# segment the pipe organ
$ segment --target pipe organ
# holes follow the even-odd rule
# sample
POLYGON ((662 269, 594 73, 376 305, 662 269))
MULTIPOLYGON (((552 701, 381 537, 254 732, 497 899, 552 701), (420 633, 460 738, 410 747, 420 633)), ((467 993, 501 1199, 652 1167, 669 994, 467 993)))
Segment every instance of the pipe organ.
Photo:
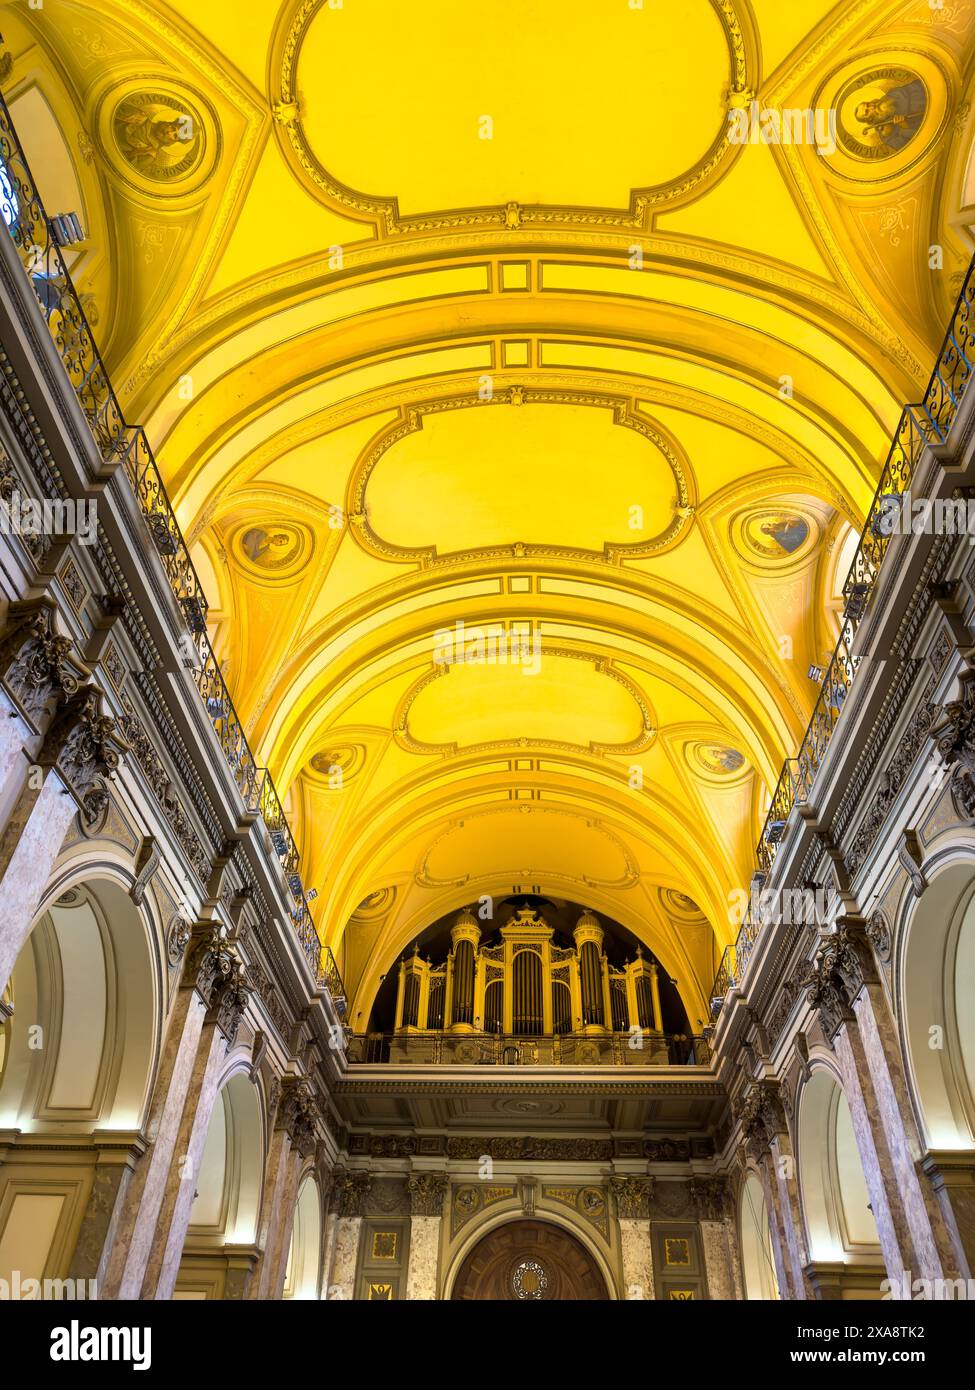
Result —
POLYGON ((572 948, 556 945, 553 930, 534 907, 524 906, 499 930, 500 944, 481 944, 481 925, 469 908, 461 912, 451 930, 451 949, 445 962, 436 965, 421 957, 417 948, 399 963, 394 1050, 402 1059, 424 1055, 419 1044, 423 1034, 468 1035, 511 1035, 513 1039, 589 1037, 596 1041, 627 1033, 644 1061, 664 1047, 657 964, 637 949, 635 958, 620 969, 610 964, 603 948, 605 932, 593 912, 585 911, 574 928, 572 948))

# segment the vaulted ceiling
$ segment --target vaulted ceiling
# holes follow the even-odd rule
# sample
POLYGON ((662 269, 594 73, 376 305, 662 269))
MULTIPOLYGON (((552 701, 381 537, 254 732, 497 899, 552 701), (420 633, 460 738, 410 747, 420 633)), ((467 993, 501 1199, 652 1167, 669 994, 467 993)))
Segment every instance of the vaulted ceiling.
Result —
POLYGON ((809 673, 832 646, 845 567, 902 403, 920 394, 972 245, 975 1, 682 0, 680 5, 507 0, 476 8, 445 0, 187 0, 60 2, 36 11, 19 2, 0 9, 10 69, 3 86, 50 211, 79 210, 88 234, 72 268, 129 419, 146 424, 212 603, 213 639, 253 747, 286 798, 321 930, 369 991, 414 934, 455 906, 522 887, 592 904, 642 936, 678 982, 692 1022, 702 1014, 716 954, 735 932, 728 896, 749 881, 756 838, 783 758, 797 749, 817 692, 809 673), (750 118, 753 100, 765 108, 836 112, 835 138, 797 144, 731 141, 729 109, 750 118), (901 119, 870 124, 862 105, 894 91, 901 119))

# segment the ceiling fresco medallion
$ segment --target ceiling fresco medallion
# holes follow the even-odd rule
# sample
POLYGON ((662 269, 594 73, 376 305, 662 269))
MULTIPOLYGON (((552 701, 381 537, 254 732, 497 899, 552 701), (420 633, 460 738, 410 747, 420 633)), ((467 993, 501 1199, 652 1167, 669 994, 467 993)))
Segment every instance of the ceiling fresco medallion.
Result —
MULTIPOLYGON (((339 789, 346 784, 360 772, 365 761, 366 751, 363 745, 351 742, 333 745, 313 755, 309 762, 309 767, 318 779, 323 779, 332 789, 339 789)), ((392 892, 391 888, 382 892, 392 892)), ((362 910, 364 902, 357 911, 362 910)))
POLYGON ((727 744, 717 741, 701 741, 687 745, 686 752, 687 759, 692 769, 699 774, 703 773, 709 779, 721 781, 739 780, 751 770, 744 755, 737 749, 727 744))
POLYGON ((784 566, 791 567, 796 563, 805 561, 819 540, 820 529, 815 519, 804 510, 787 506, 777 508, 766 508, 751 510, 740 514, 732 521, 732 537, 736 548, 741 556, 753 564, 759 563, 763 568, 780 570, 784 566))
POLYGON ((291 524, 252 522, 239 527, 234 535, 233 548, 235 556, 245 569, 262 577, 286 578, 291 576, 304 567, 310 557, 313 542, 311 534, 305 527, 291 524))
MULTIPOLYGON (((670 888, 663 888, 661 892, 661 902, 666 912, 683 920, 696 922, 707 920, 698 905, 692 898, 680 891, 670 888)), ((726 775, 723 768, 721 775, 726 775)), ((728 753, 735 750, 724 750, 728 753)))
POLYGON ((215 113, 207 101, 181 84, 143 79, 131 80, 105 94, 99 105, 96 122, 100 144, 112 168, 130 185, 155 197, 168 192, 182 194, 198 190, 213 173, 220 151, 220 131, 215 113))
POLYGON ((732 0, 685 0, 679 20, 656 7, 621 7, 607 42, 616 64, 594 62, 593 52, 570 48, 578 27, 556 0, 531 19, 539 42, 518 42, 524 17, 517 5, 493 15, 489 42, 502 35, 507 73, 504 91, 478 97, 475 74, 456 71, 447 49, 438 68, 437 43, 454 32, 448 6, 442 14, 433 2, 403 8, 402 31, 390 27, 383 44, 367 48, 367 22, 328 0, 298 0, 283 10, 272 42, 270 96, 277 140, 293 173, 312 195, 341 214, 373 223, 379 235, 509 231, 521 228, 603 228, 623 234, 650 228, 654 211, 694 199, 725 173, 741 149, 729 139, 727 107, 758 88, 760 50, 749 7, 732 0), (617 116, 613 128, 627 130, 627 159, 635 150, 639 161, 627 177, 621 167, 613 183, 630 192, 625 206, 607 206, 574 176, 558 184, 554 201, 520 201, 529 188, 550 188, 563 153, 574 144, 570 112, 537 133, 527 124, 547 79, 552 90, 541 97, 562 108, 574 101, 572 91, 557 90, 558 75, 586 65, 587 83, 603 82, 589 101, 593 122, 611 105, 617 116), (427 175, 416 188, 390 188, 396 170, 410 167, 396 143, 407 139, 428 149, 427 175), (343 106, 356 105, 351 76, 361 84, 365 67, 372 83, 368 108, 358 121, 346 119, 343 106), (510 167, 491 166, 483 151, 498 149, 514 130, 522 136, 510 167), (469 184, 458 196, 438 185, 435 170, 464 171, 469 184), (693 34, 694 60, 685 73, 677 71, 676 39, 686 42, 693 34), (655 129, 679 132, 686 148, 654 138, 655 129), (469 137, 483 158, 463 160, 461 142, 469 137), (544 150, 538 167, 525 168, 526 151, 544 150), (437 91, 439 120, 423 96, 432 87, 437 91), (310 76, 324 69, 336 78, 325 86, 310 76), (496 108, 495 115, 483 114, 478 100, 496 108), (494 181, 476 171, 495 167, 494 181), (676 147, 684 157, 676 164, 669 154, 676 147))
POLYGON ((359 922, 377 920, 387 915, 396 899, 397 889, 393 884, 368 894, 360 903, 352 916, 359 922))
POLYGON ((889 61, 875 55, 863 56, 834 72, 817 94, 816 106, 827 106, 835 113, 836 150, 823 158, 835 172, 864 183, 898 177, 925 155, 946 124, 950 102, 949 84, 940 67, 924 54, 912 52, 899 61, 894 54, 889 61))

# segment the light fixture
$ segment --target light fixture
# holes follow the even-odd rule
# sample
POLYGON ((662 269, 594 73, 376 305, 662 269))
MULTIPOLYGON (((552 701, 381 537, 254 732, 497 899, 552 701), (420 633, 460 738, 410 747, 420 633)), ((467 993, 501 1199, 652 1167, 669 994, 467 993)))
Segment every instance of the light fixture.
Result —
POLYGON ((50 221, 50 228, 52 237, 57 247, 64 248, 86 240, 86 235, 77 213, 71 212, 52 217, 50 221))

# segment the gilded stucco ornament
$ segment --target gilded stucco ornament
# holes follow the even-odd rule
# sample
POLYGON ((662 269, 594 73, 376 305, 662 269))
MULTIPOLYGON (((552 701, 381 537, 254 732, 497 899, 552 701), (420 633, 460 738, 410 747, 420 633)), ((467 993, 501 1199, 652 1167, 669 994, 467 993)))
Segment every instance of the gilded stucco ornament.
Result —
POLYGON ((95 113, 95 136, 109 168, 117 178, 136 191, 158 197, 197 193, 213 174, 220 155, 222 139, 216 115, 209 101, 200 93, 163 75, 155 79, 130 78, 102 94, 95 113))

